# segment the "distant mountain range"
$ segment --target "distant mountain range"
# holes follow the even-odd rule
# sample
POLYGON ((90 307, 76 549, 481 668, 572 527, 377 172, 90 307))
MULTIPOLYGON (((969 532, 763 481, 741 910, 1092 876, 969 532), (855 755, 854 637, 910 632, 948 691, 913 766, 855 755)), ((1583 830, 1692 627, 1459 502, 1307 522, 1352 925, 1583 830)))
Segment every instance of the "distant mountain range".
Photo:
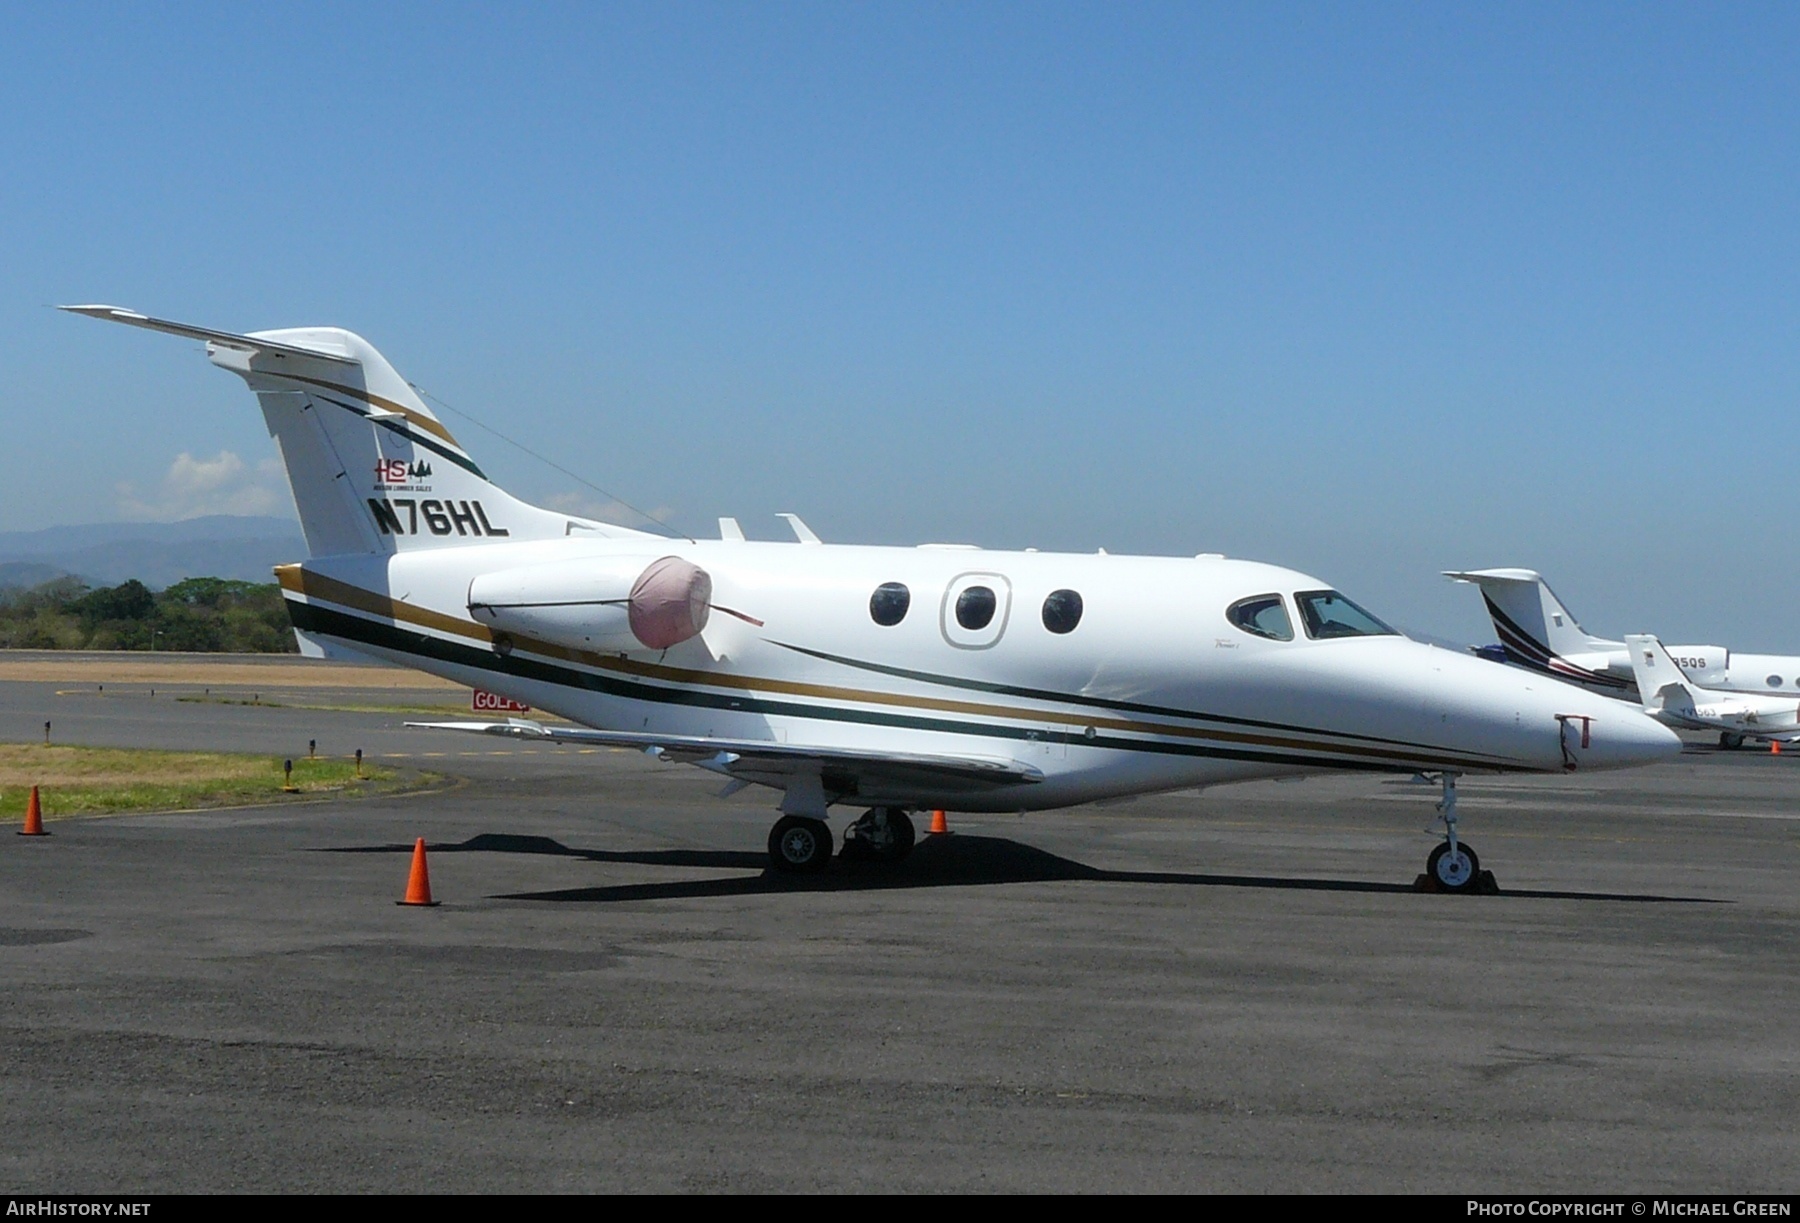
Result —
POLYGON ((308 552, 297 522, 278 517, 213 515, 170 523, 106 523, 53 527, 31 532, 0 532, 0 588, 31 587, 64 575, 77 576, 91 585, 115 585, 132 577, 157 590, 188 577, 206 576, 262 582, 272 581, 271 569, 277 564, 304 559, 308 552))

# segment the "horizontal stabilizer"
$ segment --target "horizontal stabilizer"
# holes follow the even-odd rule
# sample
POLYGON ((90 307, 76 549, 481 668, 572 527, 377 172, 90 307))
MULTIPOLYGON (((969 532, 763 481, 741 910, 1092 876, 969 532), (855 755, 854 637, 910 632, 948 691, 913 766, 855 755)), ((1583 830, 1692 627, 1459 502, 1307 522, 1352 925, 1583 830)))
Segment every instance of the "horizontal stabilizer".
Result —
POLYGON ((98 304, 61 306, 57 309, 90 317, 199 340, 250 353, 320 360, 347 365, 358 365, 359 360, 345 353, 300 346, 150 317, 124 308, 98 304))
POLYGON ((210 362, 242 379, 257 398, 270 433, 279 447, 312 557, 402 552, 563 538, 576 527, 609 536, 636 533, 576 519, 524 503, 493 484, 420 395, 370 343, 343 328, 314 326, 241 334, 162 319, 108 304, 60 306, 67 312, 203 342, 210 362))
POLYGON ((1688 688, 1680 683, 1669 683, 1656 690, 1654 694, 1646 698, 1644 704, 1647 709, 1659 709, 1668 713, 1695 716, 1697 712, 1697 707, 1688 688))
POLYGON ((1486 583, 1514 582, 1535 586, 1541 579, 1541 575, 1536 571, 1518 568, 1497 568, 1484 570, 1466 571, 1443 571, 1443 576, 1458 582, 1479 585, 1486 583))

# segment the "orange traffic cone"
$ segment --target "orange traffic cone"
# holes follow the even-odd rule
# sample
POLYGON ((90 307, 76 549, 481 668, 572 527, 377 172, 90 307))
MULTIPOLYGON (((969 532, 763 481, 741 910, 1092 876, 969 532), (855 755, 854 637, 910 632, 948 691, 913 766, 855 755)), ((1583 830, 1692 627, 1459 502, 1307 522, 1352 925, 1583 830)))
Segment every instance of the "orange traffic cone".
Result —
POLYGON ((1771 740, 1770 745, 1770 753, 1773 755, 1778 755, 1782 752, 1780 741, 1776 740, 1771 740))
POLYGON ((395 902, 399 905, 428 907, 435 906, 439 903, 432 899, 428 872, 425 841, 422 837, 416 840, 407 890, 405 899, 395 902))
POLYGON ((17 835, 30 836, 49 836, 43 826, 39 793, 38 787, 34 785, 31 790, 22 828, 17 835))
POLYGON ((948 827, 944 809, 934 809, 928 835, 948 835, 951 831, 948 827))

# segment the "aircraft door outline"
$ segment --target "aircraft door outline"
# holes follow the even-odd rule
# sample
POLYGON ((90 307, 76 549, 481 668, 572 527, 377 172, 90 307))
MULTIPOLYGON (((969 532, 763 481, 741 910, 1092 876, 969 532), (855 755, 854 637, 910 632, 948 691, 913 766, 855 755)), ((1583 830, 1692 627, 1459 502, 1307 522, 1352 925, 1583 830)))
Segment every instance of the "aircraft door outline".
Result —
POLYGON ((991 648, 1004 635, 1010 615, 1012 596, 1011 583, 1003 576, 993 572, 971 571, 957 576, 947 585, 940 609, 940 630, 945 641, 955 648, 972 650, 991 648))

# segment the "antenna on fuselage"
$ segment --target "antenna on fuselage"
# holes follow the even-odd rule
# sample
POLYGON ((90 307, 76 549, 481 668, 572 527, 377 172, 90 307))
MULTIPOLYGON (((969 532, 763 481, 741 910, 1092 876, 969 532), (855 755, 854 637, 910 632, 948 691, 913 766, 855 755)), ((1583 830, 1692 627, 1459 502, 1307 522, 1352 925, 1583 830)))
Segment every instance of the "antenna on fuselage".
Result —
POLYGON ((806 525, 797 514, 786 512, 780 512, 776 516, 786 520, 800 544, 817 545, 822 543, 821 538, 806 525))
POLYGON ((635 514, 645 521, 673 535, 687 540, 692 543, 697 541, 654 515, 637 507, 489 425, 467 411, 454 407, 415 383, 407 382, 409 386, 422 397, 455 414, 560 473, 598 493, 613 503, 635 514))

